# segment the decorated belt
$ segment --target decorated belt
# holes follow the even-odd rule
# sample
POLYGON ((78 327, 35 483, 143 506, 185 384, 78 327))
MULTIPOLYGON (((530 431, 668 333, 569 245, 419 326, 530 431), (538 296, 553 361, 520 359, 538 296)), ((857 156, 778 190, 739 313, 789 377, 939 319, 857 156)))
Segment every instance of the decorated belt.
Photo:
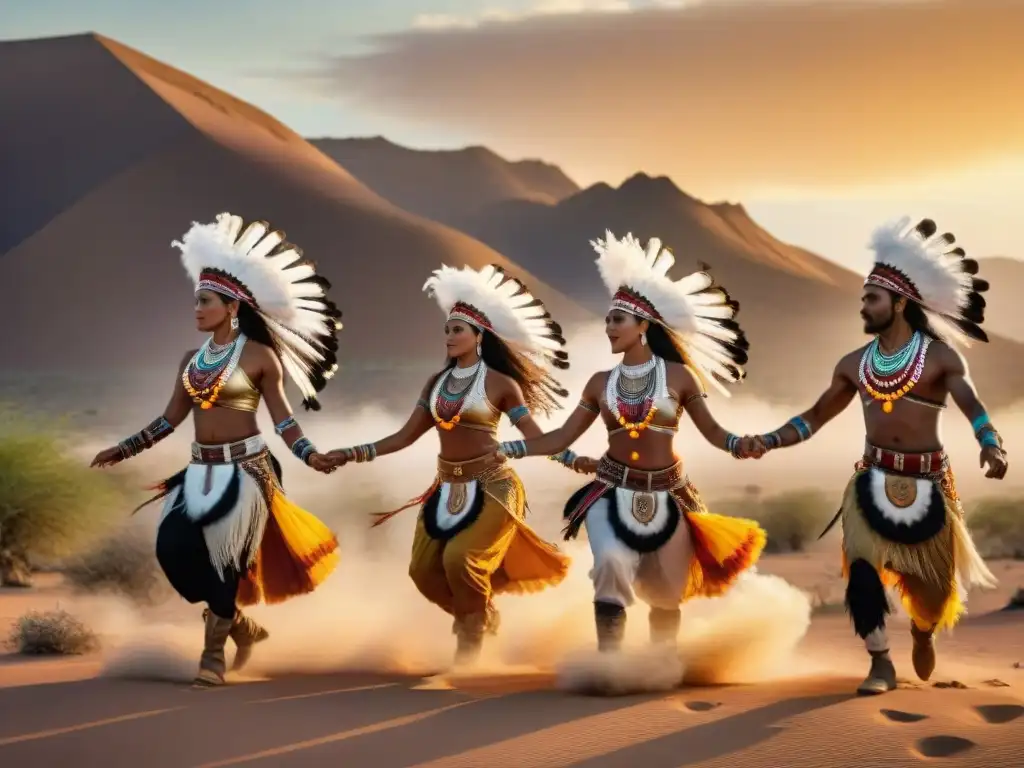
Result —
POLYGON ((650 471, 629 467, 614 460, 605 455, 600 459, 596 473, 597 480, 604 484, 634 491, 656 492, 673 490, 686 484, 686 476, 683 471, 683 462, 681 461, 665 469, 650 471))
POLYGON ((864 463, 899 474, 912 475, 929 475, 944 471, 948 463, 948 459, 944 450, 921 453, 906 453, 880 448, 865 444, 864 463))
POLYGON ((464 483, 476 480, 485 480, 493 477, 504 471, 511 471, 505 462, 500 461, 491 454, 461 462, 451 462, 438 457, 437 464, 437 480, 442 483, 464 483))
POLYGON ((192 463, 201 464, 221 464, 234 463, 257 455, 268 449, 262 435, 256 435, 239 441, 218 445, 205 445, 197 443, 192 444, 191 453, 192 463))

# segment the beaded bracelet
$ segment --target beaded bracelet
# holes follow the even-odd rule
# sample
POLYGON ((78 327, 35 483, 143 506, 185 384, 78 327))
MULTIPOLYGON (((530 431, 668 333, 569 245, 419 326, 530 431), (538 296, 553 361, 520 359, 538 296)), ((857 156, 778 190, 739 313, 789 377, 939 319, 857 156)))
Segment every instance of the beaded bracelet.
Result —
POLYGON ((512 425, 515 426, 524 418, 530 415, 530 412, 528 407, 524 405, 520 405, 512 408, 507 411, 507 415, 512 425))
POLYGON ((566 467, 576 471, 574 466, 578 456, 575 452, 570 449, 566 449, 559 453, 548 457, 551 460, 561 464, 566 467))
POLYGON ((788 425, 793 426, 797 433, 800 443, 810 438, 813 434, 813 430, 806 420, 801 416, 795 416, 787 422, 788 425))
POLYGON ((317 452, 315 447, 307 437, 303 436, 295 441, 291 446, 291 452, 304 463, 308 465, 309 456, 317 452))
POLYGON ((734 434, 728 432, 726 439, 726 450, 732 455, 737 458, 739 458, 739 447, 741 443, 741 438, 734 434))
POLYGON ((985 427, 990 425, 991 421, 988 413, 984 411, 972 421, 972 429, 977 437, 985 427))
POLYGON ((499 443, 499 451, 507 457, 515 459, 525 458, 527 454, 526 440, 521 440, 506 441, 499 443))
POLYGON ((143 429, 118 443, 118 448, 123 460, 134 457, 143 451, 150 448, 171 434, 174 430, 173 426, 162 416, 152 422, 143 429))
POLYGON ((343 452, 347 461, 351 461, 357 463, 363 463, 373 461, 377 456, 377 451, 375 443, 370 443, 344 449, 343 452))
POLYGON ((282 436, 284 432, 292 427, 297 426, 297 422, 294 417, 295 416, 290 415, 274 427, 275 432, 278 436, 282 436))

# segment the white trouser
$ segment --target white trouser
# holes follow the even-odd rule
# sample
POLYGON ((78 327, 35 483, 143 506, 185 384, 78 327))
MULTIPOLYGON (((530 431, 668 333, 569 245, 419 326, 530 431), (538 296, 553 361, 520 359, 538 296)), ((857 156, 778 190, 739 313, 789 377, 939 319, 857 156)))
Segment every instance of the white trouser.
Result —
MULTIPOLYGON (((661 547, 653 552, 641 554, 630 548, 618 538, 608 518, 613 509, 607 498, 601 498, 586 512, 585 525, 593 557, 593 567, 590 574, 595 590, 595 601, 609 602, 625 607, 632 605, 637 597, 653 607, 671 610, 679 607, 686 588, 691 561, 694 555, 690 531, 685 519, 681 519, 672 537, 661 547)), ((660 513, 669 504, 668 493, 655 494, 660 513)), ((632 514, 620 498, 619 508, 622 519, 632 514)))

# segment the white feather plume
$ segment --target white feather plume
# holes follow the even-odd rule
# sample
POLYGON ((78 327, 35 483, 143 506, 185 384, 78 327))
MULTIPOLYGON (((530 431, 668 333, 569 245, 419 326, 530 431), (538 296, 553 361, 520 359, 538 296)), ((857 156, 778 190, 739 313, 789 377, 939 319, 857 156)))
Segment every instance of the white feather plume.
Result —
POLYGON ((734 321, 736 310, 723 289, 714 289, 714 280, 706 272, 698 271, 676 280, 667 275, 676 260, 658 238, 650 238, 646 248, 630 233, 620 239, 607 230, 605 238, 590 242, 598 255, 597 264, 602 280, 611 296, 624 288, 648 301, 662 318, 663 324, 680 337, 692 362, 718 390, 729 396, 728 392, 718 381, 738 382, 744 374, 727 345, 742 343, 742 333, 722 322, 734 321))
POLYGON ((921 297, 921 304, 927 309, 939 314, 959 318, 963 309, 967 307, 972 290, 972 276, 963 270, 962 260, 957 254, 947 253, 950 247, 939 233, 928 239, 923 238, 912 225, 911 217, 904 217, 898 221, 885 224, 874 231, 869 246, 875 255, 875 261, 900 272, 913 283, 921 297))
POLYGON ((422 289, 433 297, 443 312, 447 314, 460 302, 470 305, 486 316, 495 334, 524 352, 541 359, 550 358, 564 346, 564 340, 552 331, 552 321, 544 305, 538 300, 517 280, 507 275, 495 265, 486 265, 478 271, 468 266, 457 268, 444 265, 431 274, 422 289))

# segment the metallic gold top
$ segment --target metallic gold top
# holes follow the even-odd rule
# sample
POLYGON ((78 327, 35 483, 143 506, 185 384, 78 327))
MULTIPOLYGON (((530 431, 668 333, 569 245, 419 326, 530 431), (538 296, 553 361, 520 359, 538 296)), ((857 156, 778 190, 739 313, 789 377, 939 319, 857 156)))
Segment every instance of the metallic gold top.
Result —
POLYGON ((502 413, 490 403, 485 397, 468 405, 459 415, 458 427, 464 427, 497 435, 502 413))
POLYGON ((258 410, 262 395, 241 367, 239 365, 233 372, 220 390, 215 406, 246 412, 254 412, 258 410))
MULTIPOLYGON (((678 431, 682 410, 679 398, 677 394, 669 390, 668 396, 654 399, 653 407, 657 410, 646 429, 666 434, 674 434, 678 431)), ((600 401, 602 417, 610 436, 621 432, 628 431, 627 427, 622 426, 616 422, 609 408, 603 393, 600 401)))

